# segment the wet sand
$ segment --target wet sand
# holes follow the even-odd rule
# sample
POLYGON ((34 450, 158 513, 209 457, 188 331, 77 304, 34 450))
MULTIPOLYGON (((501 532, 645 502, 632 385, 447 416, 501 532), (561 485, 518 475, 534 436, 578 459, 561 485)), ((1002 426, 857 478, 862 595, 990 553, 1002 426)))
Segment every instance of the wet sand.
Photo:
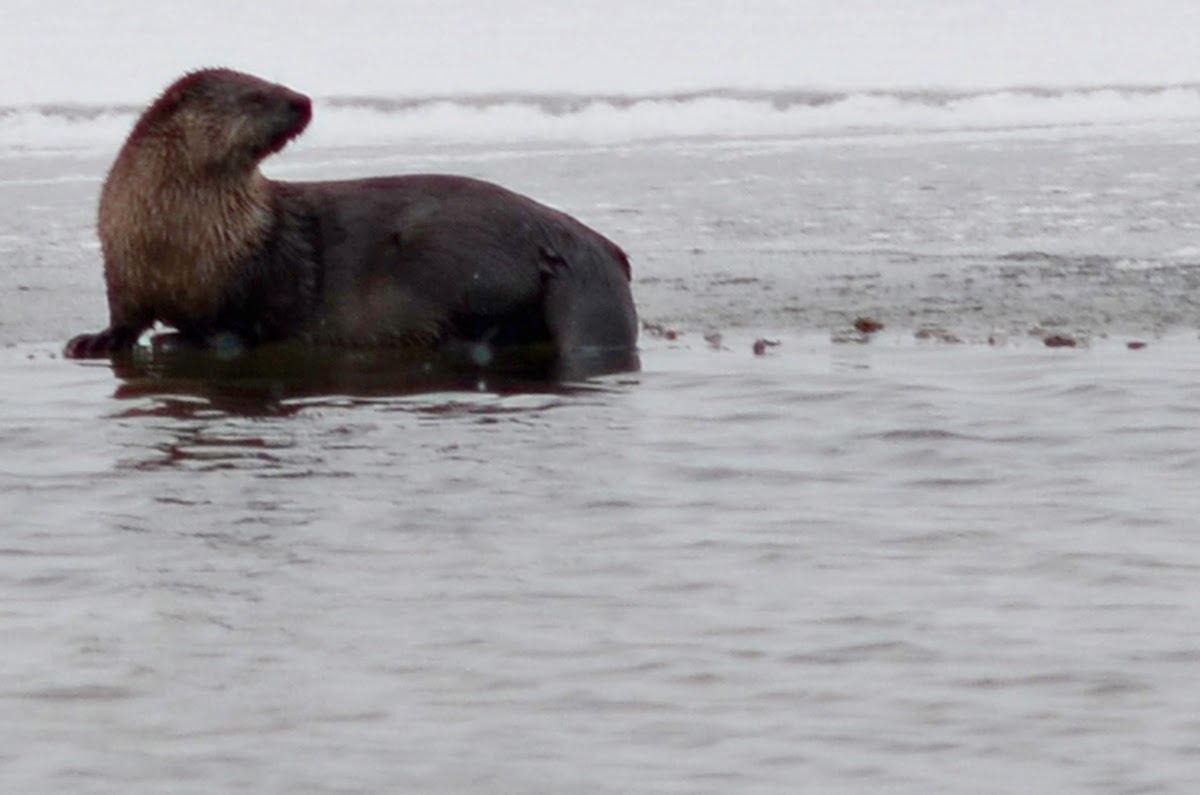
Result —
MULTIPOLYGON (((1200 139, 1185 128, 1160 127, 938 134, 756 142, 678 141, 610 147, 445 148, 416 151, 300 149, 272 165, 276 178, 315 179, 353 175, 447 170, 493 179, 562 207, 620 240, 635 260, 637 296, 646 322, 686 330, 840 331, 864 314, 905 330, 933 329, 973 341, 1052 330, 1075 336, 1141 335, 1200 328, 1200 206, 1193 175, 1200 172, 1200 139)), ((0 188, 8 206, 19 208, 0 231, 0 244, 13 290, 4 292, 0 342, 49 342, 103 322, 106 313, 93 220, 96 195, 107 164, 103 157, 41 154, 6 158, 0 188)))

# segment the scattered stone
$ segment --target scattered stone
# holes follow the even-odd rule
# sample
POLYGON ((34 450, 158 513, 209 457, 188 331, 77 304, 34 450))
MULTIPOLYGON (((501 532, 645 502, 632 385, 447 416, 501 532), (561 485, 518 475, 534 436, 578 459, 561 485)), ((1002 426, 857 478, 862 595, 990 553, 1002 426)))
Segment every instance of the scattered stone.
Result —
POLYGON ((650 335, 672 341, 676 340, 679 335, 675 330, 667 328, 660 324, 649 322, 643 322, 643 330, 650 335))
POLYGON ((884 329, 884 324, 877 320, 863 316, 859 316, 854 323, 854 328, 858 331, 865 334, 872 334, 884 329))
POLYGON ((847 344, 851 343, 864 344, 869 343, 872 337, 868 334, 859 332, 855 330, 848 330, 846 331, 835 331, 831 336, 831 341, 835 344, 847 344))
POLYGON ((1078 343, 1074 338, 1063 335, 1051 335, 1044 338, 1043 342, 1048 347, 1056 348, 1061 347, 1076 347, 1078 343))
MULTIPOLYGON (((914 337, 918 340, 934 340, 950 344, 961 344, 963 340, 956 335, 939 326, 922 326, 914 333, 914 337)), ((989 339, 989 344, 993 344, 990 338, 989 339)))
POLYGON ((1127 348, 1130 350, 1141 350, 1147 347, 1147 343, 1142 341, 1129 341, 1127 344, 1127 348))
POLYGON ((754 355, 759 356, 765 355, 768 349, 768 348, 780 346, 782 343, 778 340, 769 340, 764 338, 760 338, 755 341, 753 345, 753 351, 754 355))

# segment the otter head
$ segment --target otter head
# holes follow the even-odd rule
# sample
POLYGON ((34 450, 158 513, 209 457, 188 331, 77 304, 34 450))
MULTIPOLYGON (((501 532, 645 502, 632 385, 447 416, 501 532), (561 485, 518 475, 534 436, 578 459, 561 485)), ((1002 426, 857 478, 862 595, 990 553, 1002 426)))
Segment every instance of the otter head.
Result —
POLYGON ((187 74, 166 89, 142 116, 131 134, 127 147, 156 146, 179 152, 172 160, 172 166, 196 173, 240 175, 253 170, 264 157, 278 151, 305 129, 311 118, 311 101, 307 96, 253 76, 228 69, 206 69, 187 74))
POLYGON ((111 299, 131 306, 114 314, 152 316, 176 326, 215 312, 227 290, 236 289, 239 268, 269 237, 275 211, 271 184, 258 169, 258 163, 302 132, 312 116, 309 98, 282 86, 227 69, 210 69, 190 73, 171 85, 141 116, 113 164, 100 195, 98 227, 111 299))

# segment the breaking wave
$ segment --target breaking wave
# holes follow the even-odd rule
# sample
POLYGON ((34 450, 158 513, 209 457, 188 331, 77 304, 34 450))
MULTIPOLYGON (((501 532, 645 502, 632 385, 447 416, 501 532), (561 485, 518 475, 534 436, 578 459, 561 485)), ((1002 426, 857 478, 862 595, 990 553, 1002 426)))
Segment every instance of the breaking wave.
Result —
MULTIPOLYGON (((641 95, 594 95, 509 93, 398 98, 335 96, 316 99, 315 121, 302 140, 321 145, 379 144, 398 141, 457 142, 577 141, 603 143, 682 138, 757 138, 944 131, 1007 130, 1200 120, 1200 83, 1163 86, 1101 86, 1074 88, 1027 87, 971 91, 936 90, 768 91, 725 89, 641 95)), ((125 136, 140 108, 131 106, 49 105, 0 108, 0 148, 45 149, 110 147, 125 136)))

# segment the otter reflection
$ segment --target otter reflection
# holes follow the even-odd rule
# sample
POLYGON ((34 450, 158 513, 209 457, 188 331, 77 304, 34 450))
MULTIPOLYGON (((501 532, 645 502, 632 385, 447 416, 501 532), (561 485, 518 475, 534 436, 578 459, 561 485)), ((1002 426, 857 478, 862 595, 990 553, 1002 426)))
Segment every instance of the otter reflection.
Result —
POLYGON ((159 407, 169 414, 183 414, 212 409, 237 414, 288 415, 304 405, 303 399, 376 398, 400 397, 439 392, 491 392, 501 394, 569 392, 588 388, 587 379, 639 369, 636 352, 606 350, 580 351, 571 356, 552 355, 538 346, 487 348, 470 345, 434 353, 384 348, 351 350, 294 343, 278 343, 239 351, 191 345, 175 334, 159 334, 146 346, 112 357, 113 372, 120 380, 115 396, 122 399, 160 397, 159 407))

